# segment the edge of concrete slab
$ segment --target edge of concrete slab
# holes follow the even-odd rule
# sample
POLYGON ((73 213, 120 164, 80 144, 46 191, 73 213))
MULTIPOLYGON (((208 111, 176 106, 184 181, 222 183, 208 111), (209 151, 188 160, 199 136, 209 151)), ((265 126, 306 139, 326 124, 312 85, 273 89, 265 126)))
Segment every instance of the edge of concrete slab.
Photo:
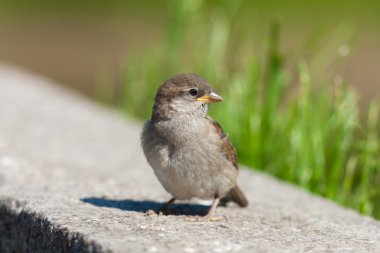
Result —
POLYGON ((0 197, 0 246, 1 252, 81 252, 85 253, 90 252, 109 252, 100 245, 93 241, 87 239, 79 233, 71 232, 66 228, 55 225, 43 215, 26 208, 25 203, 5 197, 0 197))

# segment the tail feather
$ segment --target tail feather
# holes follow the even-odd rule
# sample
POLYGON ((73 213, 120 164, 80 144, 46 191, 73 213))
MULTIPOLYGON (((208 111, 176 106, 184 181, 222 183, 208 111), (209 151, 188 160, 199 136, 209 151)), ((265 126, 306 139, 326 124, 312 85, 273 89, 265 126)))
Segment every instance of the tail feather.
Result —
POLYGON ((241 207, 247 207, 248 205, 248 201, 245 196, 244 194, 238 186, 236 186, 230 190, 226 195, 226 196, 221 199, 220 201, 221 205, 225 206, 228 202, 232 201, 236 203, 241 207))

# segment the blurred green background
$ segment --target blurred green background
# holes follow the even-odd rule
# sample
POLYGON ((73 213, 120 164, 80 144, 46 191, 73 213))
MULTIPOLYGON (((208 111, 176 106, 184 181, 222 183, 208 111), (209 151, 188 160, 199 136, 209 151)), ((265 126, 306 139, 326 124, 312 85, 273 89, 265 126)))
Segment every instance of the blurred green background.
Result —
POLYGON ((159 84, 178 72, 195 72, 205 77, 226 101, 211 108, 210 114, 221 123, 237 148, 241 163, 269 173, 364 213, 380 219, 380 125, 379 121, 380 63, 380 2, 376 1, 251 1, 245 0, 99 1, 0 0, 0 60, 33 70, 69 86, 108 105, 119 108, 131 116, 142 119, 149 117, 154 95, 159 84))

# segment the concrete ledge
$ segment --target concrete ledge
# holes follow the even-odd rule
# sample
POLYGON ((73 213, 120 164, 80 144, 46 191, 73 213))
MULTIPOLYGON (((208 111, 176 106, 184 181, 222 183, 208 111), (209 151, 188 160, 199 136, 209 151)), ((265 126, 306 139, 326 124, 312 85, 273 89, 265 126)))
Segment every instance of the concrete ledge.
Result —
MULTIPOLYGON (((0 71, 0 252, 7 252, 380 252, 380 223, 272 178, 264 174, 242 169, 240 177, 240 185, 247 194, 251 204, 249 208, 243 209, 233 206, 218 209, 217 213, 228 216, 228 222, 194 223, 185 221, 183 215, 156 217, 144 215, 144 210, 157 207, 169 198, 156 179, 145 161, 139 145, 140 124, 124 118, 118 113, 98 105, 61 88, 46 79, 16 68, 2 65, 0 71)), ((181 203, 177 205, 183 214, 200 214, 206 211, 209 203, 194 200, 190 203, 181 203)))
POLYGON ((57 227, 44 216, 36 213, 32 210, 25 209, 25 204, 11 199, 2 198, 0 201, 0 232, 1 238, 0 251, 3 252, 104 252, 101 246, 89 240, 85 240, 81 234, 77 233, 72 233, 65 228, 57 227))

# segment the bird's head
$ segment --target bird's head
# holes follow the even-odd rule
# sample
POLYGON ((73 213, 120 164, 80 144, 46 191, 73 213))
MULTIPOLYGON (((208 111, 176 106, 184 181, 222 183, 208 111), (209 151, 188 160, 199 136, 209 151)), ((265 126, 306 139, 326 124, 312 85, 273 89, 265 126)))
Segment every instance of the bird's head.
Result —
POLYGON ((204 117, 207 113, 209 103, 215 103, 223 101, 222 97, 215 93, 206 80, 195 74, 179 74, 168 80, 161 85, 156 95, 153 113, 153 117, 162 117, 171 118, 176 116, 185 114, 204 117))

